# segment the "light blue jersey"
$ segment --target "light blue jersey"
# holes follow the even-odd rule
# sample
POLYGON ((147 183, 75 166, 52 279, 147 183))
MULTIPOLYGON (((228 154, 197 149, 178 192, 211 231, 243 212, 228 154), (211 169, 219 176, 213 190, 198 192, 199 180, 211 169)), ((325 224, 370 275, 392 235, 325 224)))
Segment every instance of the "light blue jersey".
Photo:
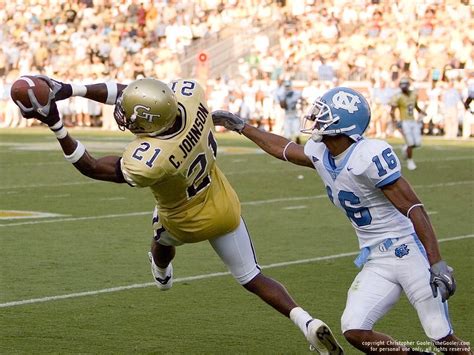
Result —
POLYGON ((305 145, 304 152, 313 163, 315 168, 325 184, 329 198, 337 207, 343 210, 355 228, 359 241, 359 248, 372 247, 389 238, 399 238, 415 233, 412 222, 397 210, 381 191, 382 187, 394 182, 401 176, 401 168, 400 163, 391 146, 384 141, 371 139, 363 139, 351 145, 345 153, 344 157, 336 163, 324 143, 317 143, 310 139, 305 145))

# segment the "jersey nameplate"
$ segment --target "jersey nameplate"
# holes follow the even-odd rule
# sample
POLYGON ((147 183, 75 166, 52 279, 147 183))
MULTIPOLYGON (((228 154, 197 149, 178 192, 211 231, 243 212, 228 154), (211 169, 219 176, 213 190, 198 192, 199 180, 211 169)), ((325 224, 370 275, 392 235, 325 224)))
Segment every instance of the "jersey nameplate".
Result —
POLYGON ((205 124, 208 117, 209 112, 204 105, 200 103, 194 123, 186 135, 184 139, 180 142, 178 146, 184 155, 179 159, 174 155, 170 155, 169 160, 172 165, 177 169, 178 169, 181 164, 182 160, 188 157, 188 153, 190 153, 199 141, 205 124))

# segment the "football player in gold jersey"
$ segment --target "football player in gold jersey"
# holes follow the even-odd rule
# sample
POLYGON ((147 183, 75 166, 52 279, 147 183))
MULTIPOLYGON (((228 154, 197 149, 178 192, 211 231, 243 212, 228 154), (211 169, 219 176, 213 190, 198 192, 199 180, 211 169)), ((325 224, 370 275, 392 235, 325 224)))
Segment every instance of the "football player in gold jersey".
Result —
POLYGON ((194 80, 174 80, 168 85, 155 79, 142 79, 134 81, 127 86, 111 83, 88 85, 64 84, 43 76, 50 86, 54 97, 45 107, 37 107, 24 113, 25 117, 34 117, 47 124, 55 134, 67 160, 72 163, 82 174, 94 179, 127 184, 138 187, 149 187, 157 203, 153 217, 154 234, 149 255, 152 273, 158 288, 165 290, 171 288, 173 280, 172 260, 175 256, 176 246, 207 240, 228 268, 233 276, 243 287, 292 320, 301 330, 313 348, 323 354, 342 354, 342 349, 337 343, 328 326, 319 319, 315 319, 295 303, 292 297, 280 283, 263 275, 258 264, 249 234, 241 217, 240 203, 235 192, 216 164, 217 144, 213 134, 213 122, 205 100, 205 90, 194 80), (115 104, 114 116, 120 129, 129 129, 136 137, 126 148, 122 156, 109 156, 97 159, 91 156, 80 142, 71 137, 62 123, 54 102, 72 96, 81 96, 107 104, 115 104))
POLYGON ((421 125, 416 121, 414 113, 415 109, 420 113, 426 117, 426 113, 418 106, 418 96, 415 90, 410 90, 410 82, 408 78, 401 78, 399 85, 401 92, 395 95, 391 100, 391 110, 390 114, 393 122, 395 122, 395 112, 398 107, 399 113, 401 131, 406 142, 406 146, 402 148, 403 157, 407 160, 407 168, 410 170, 416 170, 416 165, 413 159, 413 149, 417 147, 421 146, 421 125))

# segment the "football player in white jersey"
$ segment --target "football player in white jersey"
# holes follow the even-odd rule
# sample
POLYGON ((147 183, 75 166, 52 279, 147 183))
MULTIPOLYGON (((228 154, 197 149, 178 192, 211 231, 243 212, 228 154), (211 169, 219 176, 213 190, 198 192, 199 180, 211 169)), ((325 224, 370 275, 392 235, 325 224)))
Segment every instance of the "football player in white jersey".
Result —
MULTIPOLYGON (((370 109, 366 100, 360 93, 345 87, 337 87, 328 91, 314 102, 305 120, 302 132, 312 134, 305 146, 298 145, 283 137, 259 130, 245 123, 237 116, 225 111, 216 111, 212 113, 214 123, 240 133, 253 141, 269 154, 279 159, 316 169, 324 184, 329 198, 333 204, 344 212, 355 229, 359 241, 360 253, 355 262, 361 269, 348 292, 347 302, 341 321, 342 332, 349 343, 365 353, 388 351, 396 342, 390 336, 373 330, 374 324, 394 306, 403 291, 417 312, 426 335, 437 345, 451 353, 454 348, 464 348, 463 353, 469 353, 469 349, 454 334, 448 315, 447 300, 454 292, 456 287, 451 268, 442 260, 435 233, 423 205, 407 181, 402 177, 400 163, 391 146, 384 141, 362 138, 370 120, 370 109)), ((400 345, 395 354, 420 353, 400 345)))
POLYGON ((240 214, 240 203, 235 192, 216 164, 217 144, 214 138, 212 119, 205 100, 205 91, 196 81, 183 79, 172 81, 169 85, 154 79, 142 79, 134 81, 127 86, 113 83, 104 83, 84 86, 64 84, 43 76, 52 89, 50 102, 43 106, 34 100, 36 106, 23 113, 25 117, 34 117, 45 123, 53 130, 68 161, 83 174, 93 179, 127 184, 138 187, 149 187, 155 199, 156 206, 153 218, 154 233, 150 253, 151 270, 157 286, 163 291, 171 288, 173 280, 173 270, 171 262, 179 245, 207 240, 228 268, 235 279, 247 290, 257 295, 276 310, 288 317, 299 327, 312 347, 322 354, 336 355, 344 353, 326 324, 319 319, 315 319, 297 304, 282 284, 263 275, 258 264, 250 237, 240 214), (122 156, 109 156, 97 159, 91 156, 80 142, 71 137, 63 125, 53 98, 60 100, 71 96, 82 96, 92 100, 115 105, 114 116, 120 128, 129 130, 137 136, 127 147, 122 156))

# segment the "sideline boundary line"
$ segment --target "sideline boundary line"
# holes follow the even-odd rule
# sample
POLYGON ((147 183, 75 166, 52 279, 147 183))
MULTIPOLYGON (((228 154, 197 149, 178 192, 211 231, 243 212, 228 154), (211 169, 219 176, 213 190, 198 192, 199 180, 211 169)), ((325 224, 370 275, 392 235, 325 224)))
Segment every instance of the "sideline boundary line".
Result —
MULTIPOLYGON (((53 296, 16 301, 0 303, 0 308, 7 308, 21 305, 42 303, 52 301, 75 298, 96 295, 100 294, 118 292, 126 290, 150 287, 155 285, 154 281, 149 283, 135 284, 104 289, 53 296)), ((268 269, 281 267, 285 266, 302 264, 335 259, 357 255, 359 251, 350 252, 318 257, 270 264, 261 266, 262 269, 268 269)), ((230 275, 230 272, 217 272, 215 273, 203 274, 199 275, 179 278, 175 279, 173 283, 178 283, 206 279, 223 276, 230 275)), ((439 242, 445 242, 473 238, 474 234, 451 237, 437 240, 439 242)))

